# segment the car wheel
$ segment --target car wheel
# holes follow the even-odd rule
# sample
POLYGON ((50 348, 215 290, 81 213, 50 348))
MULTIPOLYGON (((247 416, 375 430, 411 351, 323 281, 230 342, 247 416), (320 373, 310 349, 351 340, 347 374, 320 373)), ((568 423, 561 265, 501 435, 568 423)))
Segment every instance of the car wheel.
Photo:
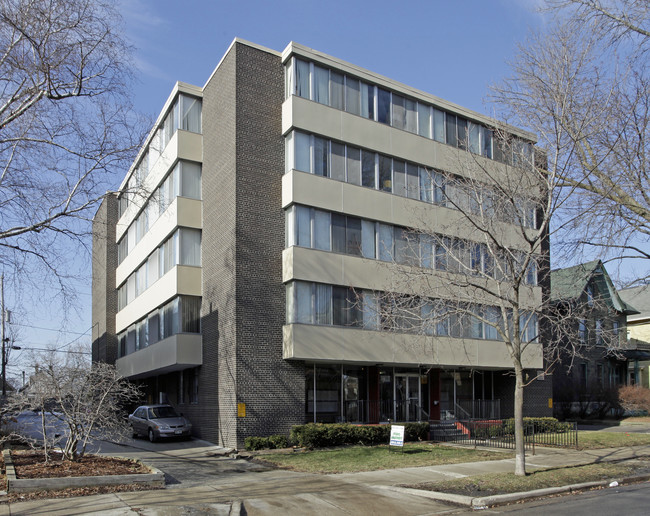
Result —
POLYGON ((149 441, 153 443, 156 439, 155 440, 155 435, 152 429, 150 428, 148 431, 148 435, 149 441))

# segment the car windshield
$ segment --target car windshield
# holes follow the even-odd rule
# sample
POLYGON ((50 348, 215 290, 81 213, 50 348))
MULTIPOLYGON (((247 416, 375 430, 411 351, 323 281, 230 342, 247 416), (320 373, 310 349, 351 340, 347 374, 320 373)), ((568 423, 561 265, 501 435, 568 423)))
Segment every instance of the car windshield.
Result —
POLYGON ((148 418, 151 419, 167 418, 178 417, 174 409, 170 406, 161 406, 159 407, 152 407, 148 409, 148 418))

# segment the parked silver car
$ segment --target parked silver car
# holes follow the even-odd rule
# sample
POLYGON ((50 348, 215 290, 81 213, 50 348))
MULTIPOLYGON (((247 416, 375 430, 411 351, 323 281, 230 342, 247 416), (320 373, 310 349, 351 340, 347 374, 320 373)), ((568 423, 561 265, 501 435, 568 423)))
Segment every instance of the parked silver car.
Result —
POLYGON ((139 407, 129 416, 129 420, 133 433, 133 437, 140 435, 147 436, 152 443, 161 438, 180 437, 190 437, 192 425, 187 418, 178 415, 173 407, 169 405, 157 404, 159 405, 144 405, 139 407))

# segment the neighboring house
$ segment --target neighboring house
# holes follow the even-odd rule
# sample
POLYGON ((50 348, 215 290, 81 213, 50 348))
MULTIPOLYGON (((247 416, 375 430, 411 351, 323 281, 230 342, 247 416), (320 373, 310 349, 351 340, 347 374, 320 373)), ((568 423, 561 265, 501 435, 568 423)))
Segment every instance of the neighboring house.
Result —
POLYGON ((561 343, 553 371, 553 388, 555 414, 566 417, 578 415, 582 417, 606 415, 615 404, 616 388, 634 381, 628 375, 628 363, 638 352, 628 344, 626 333, 626 317, 639 313, 623 300, 614 286, 603 264, 599 259, 579 265, 551 271, 551 299, 558 313, 573 323, 561 324, 567 330, 555 339, 561 343))
MULTIPOLYGON (((203 87, 177 83, 137 159, 120 186, 118 196, 107 196, 94 218, 93 261, 93 361, 115 362, 122 374, 141 383, 150 401, 168 401, 191 419, 197 436, 230 446, 240 446, 246 436, 287 433, 294 424, 340 421, 371 423, 492 415, 513 416, 513 365, 504 344, 475 324, 471 336, 457 335, 447 327, 435 328, 436 355, 418 351, 417 335, 384 329, 377 315, 375 292, 391 288, 395 266, 381 265, 394 260, 402 267, 423 266, 444 278, 443 261, 413 264, 413 255, 401 257, 406 228, 424 229, 464 243, 472 238, 443 223, 455 216, 440 186, 431 183, 432 169, 463 175, 458 156, 467 153, 501 173, 522 173, 503 163, 514 160, 493 145, 495 120, 293 42, 282 53, 236 39, 203 87)), ((540 376, 526 390, 526 415, 550 415, 551 381, 540 376)), ((532 343, 524 360, 527 377, 536 377, 543 368, 541 342, 532 343)), ((510 127, 511 148, 532 150, 533 134, 510 127)), ((532 279, 532 304, 549 294, 536 278, 532 279)), ((535 214, 527 210, 526 224, 535 224, 535 214)))
POLYGON ((630 361, 628 365, 630 372, 631 383, 635 383, 644 387, 650 388, 650 285, 643 285, 641 286, 619 290, 619 294, 623 300, 636 308, 640 312, 627 317, 627 333, 631 347, 636 348, 638 352, 630 361))

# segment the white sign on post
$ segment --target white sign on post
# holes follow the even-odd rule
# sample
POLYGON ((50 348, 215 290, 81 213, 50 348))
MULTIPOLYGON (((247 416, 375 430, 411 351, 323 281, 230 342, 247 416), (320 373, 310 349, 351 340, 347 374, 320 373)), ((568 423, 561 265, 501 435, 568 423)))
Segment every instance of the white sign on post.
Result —
POLYGON ((405 427, 402 425, 391 425, 390 441, 389 446, 398 446, 403 447, 404 443, 404 431, 405 427))

